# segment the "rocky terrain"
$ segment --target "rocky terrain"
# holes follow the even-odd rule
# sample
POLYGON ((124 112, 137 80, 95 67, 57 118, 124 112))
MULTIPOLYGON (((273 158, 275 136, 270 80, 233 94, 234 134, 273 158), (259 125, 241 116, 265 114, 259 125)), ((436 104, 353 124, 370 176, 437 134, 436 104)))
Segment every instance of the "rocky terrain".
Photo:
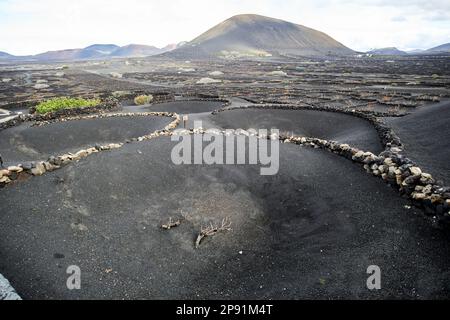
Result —
POLYGON ((8 210, 1 214, 1 231, 5 236, 0 245, 2 257, 0 267, 24 299, 62 298, 67 299, 162 299, 233 299, 363 298, 371 299, 392 298, 448 298, 448 236, 424 221, 420 210, 410 206, 410 201, 401 198, 380 180, 372 178, 349 161, 325 151, 288 144, 282 144, 279 176, 260 177, 258 168, 250 166, 174 166, 168 159, 173 145, 168 138, 160 137, 144 143, 128 144, 118 149, 99 153, 56 171, 5 188, 0 195, 3 204, 8 210), (222 221, 226 216, 232 221, 232 230, 206 239, 197 250, 193 244, 203 225, 222 221), (384 284, 388 290, 371 292, 365 287, 365 268, 374 263, 380 265, 385 273, 384 284), (67 264, 77 264, 83 271, 83 290, 68 291, 65 286, 67 264), (182 221, 179 226, 167 231, 160 227, 172 219, 182 221), (39 241, 28 241, 34 235, 39 236, 39 241))

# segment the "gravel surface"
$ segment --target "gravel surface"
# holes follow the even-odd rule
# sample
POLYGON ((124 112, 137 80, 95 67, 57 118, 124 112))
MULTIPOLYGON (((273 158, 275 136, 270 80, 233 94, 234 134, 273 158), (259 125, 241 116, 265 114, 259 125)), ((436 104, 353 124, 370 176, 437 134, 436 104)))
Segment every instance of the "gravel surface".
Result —
POLYGON ((450 185, 450 101, 446 101, 435 105, 423 107, 417 110, 413 113, 407 116, 400 118, 386 119, 387 123, 392 127, 400 138, 405 147, 405 152, 407 156, 416 161, 424 169, 435 177, 442 180, 446 185, 450 185))
POLYGON ((96 154, 60 170, 7 187, 0 192, 1 213, 0 218, 0 269, 23 298, 30 299, 178 299, 208 299, 247 298, 251 299, 350 298, 360 299, 403 298, 449 298, 450 234, 434 228, 423 218, 420 210, 408 207, 409 203, 379 179, 372 177, 350 161, 325 151, 288 144, 280 145, 280 173, 274 176, 259 176, 259 166, 176 166, 169 160, 173 145, 166 136, 145 142, 130 144, 114 151, 96 154), (202 224, 221 222, 226 216, 232 221, 232 230, 206 238, 196 250, 194 243, 202 224), (376 264, 382 269, 382 291, 369 291, 366 287, 366 268, 376 264), (74 264, 81 268, 81 290, 68 291, 66 268, 74 264), (160 228, 171 219, 183 218, 179 227, 169 230, 160 228))
POLYGON ((218 109, 221 109, 224 104, 223 102, 213 101, 175 101, 171 102, 160 103, 148 106, 129 106, 124 107, 124 110, 131 110, 135 112, 173 112, 180 114, 189 114, 198 113, 211 112, 218 109))
POLYGON ((348 115, 334 112, 327 112, 311 110, 278 110, 270 109, 266 110, 258 109, 239 109, 221 112, 211 117, 211 120, 221 127, 233 129, 241 128, 246 129, 252 128, 257 129, 269 129, 273 128, 278 129, 282 132, 287 132, 305 136, 337 141, 350 144, 363 150, 378 153, 383 150, 377 132, 368 121, 348 115))
POLYGON ((48 125, 33 128, 31 123, 27 123, 0 131, 0 152, 6 165, 9 164, 14 165, 24 161, 39 160, 45 160, 51 155, 59 155, 67 152, 79 150, 96 144, 122 142, 130 138, 138 137, 163 128, 173 120, 171 118, 163 117, 138 116, 136 117, 119 117, 91 119, 52 123, 48 125))

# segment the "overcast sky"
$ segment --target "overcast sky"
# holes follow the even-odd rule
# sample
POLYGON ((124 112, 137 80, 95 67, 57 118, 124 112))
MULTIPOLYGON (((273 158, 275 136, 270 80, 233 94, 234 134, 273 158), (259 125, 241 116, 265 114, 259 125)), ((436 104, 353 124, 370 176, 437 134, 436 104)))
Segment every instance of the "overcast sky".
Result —
POLYGON ((444 0, 195 0, 9 0, 0 0, 0 50, 19 55, 34 54, 50 50, 84 47, 94 43, 114 43, 120 45, 133 43, 154 45, 159 47, 186 40, 191 40, 216 24, 234 15, 244 13, 255 13, 282 19, 301 24, 325 32, 352 49, 364 51, 374 48, 394 46, 404 50, 420 48, 428 48, 450 42, 450 0, 444 0))

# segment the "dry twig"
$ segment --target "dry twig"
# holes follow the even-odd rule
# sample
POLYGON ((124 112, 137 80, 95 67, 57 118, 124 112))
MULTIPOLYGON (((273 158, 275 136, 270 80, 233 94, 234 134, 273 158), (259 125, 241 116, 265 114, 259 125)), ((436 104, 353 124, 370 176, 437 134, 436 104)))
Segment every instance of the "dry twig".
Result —
POLYGON ((169 222, 167 224, 163 224, 161 227, 166 230, 170 230, 171 229, 177 227, 181 224, 181 220, 179 220, 179 219, 175 221, 171 218, 169 218, 169 222))
POLYGON ((199 247, 201 242, 204 238, 213 236, 220 232, 231 231, 231 222, 228 218, 224 218, 220 226, 217 226, 212 223, 208 226, 206 227, 202 227, 200 233, 197 237, 196 241, 195 246, 197 249, 199 247))

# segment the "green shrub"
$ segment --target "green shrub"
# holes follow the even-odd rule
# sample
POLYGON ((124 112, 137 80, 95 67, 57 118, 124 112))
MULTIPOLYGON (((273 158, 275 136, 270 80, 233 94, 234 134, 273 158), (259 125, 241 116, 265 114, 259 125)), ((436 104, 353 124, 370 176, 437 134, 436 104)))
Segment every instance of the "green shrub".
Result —
POLYGON ((142 105, 151 103, 153 100, 153 96, 151 95, 141 95, 136 97, 135 96, 134 103, 137 105, 142 105))
POLYGON ((45 114, 51 112, 53 112, 64 109, 79 108, 91 107, 99 105, 101 101, 98 99, 86 99, 78 98, 58 97, 60 98, 55 98, 42 102, 36 106, 36 112, 40 114, 45 114))

